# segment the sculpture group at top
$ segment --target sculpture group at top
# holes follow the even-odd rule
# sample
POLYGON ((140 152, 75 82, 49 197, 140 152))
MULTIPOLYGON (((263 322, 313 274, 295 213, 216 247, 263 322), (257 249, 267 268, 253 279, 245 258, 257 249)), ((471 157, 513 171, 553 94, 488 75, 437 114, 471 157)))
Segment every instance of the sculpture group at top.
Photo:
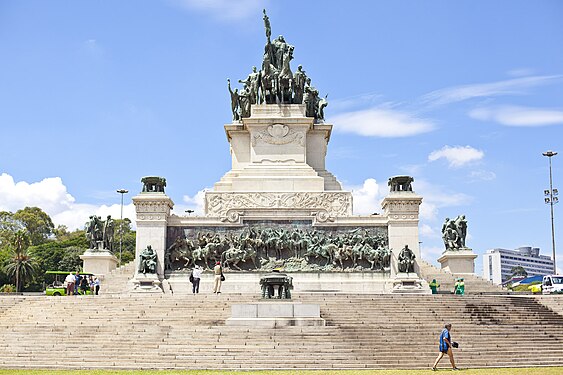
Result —
POLYGON ((465 242, 466 238, 467 230, 467 220, 465 219, 465 215, 459 215, 458 217, 452 220, 447 217, 442 227, 442 236, 445 246, 446 250, 458 250, 466 248, 465 242))
POLYGON ((110 215, 107 216, 107 220, 101 220, 101 217, 95 215, 89 216, 89 221, 85 225, 85 230, 87 239, 89 243, 89 250, 98 250, 105 249, 113 252, 114 232, 114 222, 110 215))
POLYGON ((234 122, 251 116, 251 104, 304 104, 306 109, 306 116, 320 120, 324 120, 324 108, 328 105, 327 96, 319 98, 319 92, 313 85, 300 64, 294 74, 289 65, 293 57, 294 46, 287 43, 282 35, 271 41, 271 27, 269 19, 264 9, 264 21, 267 40, 263 57, 262 68, 259 72, 255 66, 246 79, 237 81, 244 84, 243 90, 231 89, 230 79, 228 79, 228 88, 231 95, 231 106, 234 122))

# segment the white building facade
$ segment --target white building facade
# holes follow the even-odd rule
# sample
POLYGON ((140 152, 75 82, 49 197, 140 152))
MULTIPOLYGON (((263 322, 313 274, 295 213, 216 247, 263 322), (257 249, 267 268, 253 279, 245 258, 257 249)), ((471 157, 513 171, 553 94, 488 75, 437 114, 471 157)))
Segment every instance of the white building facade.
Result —
POLYGON ((497 248, 489 250, 483 255, 483 277, 499 285, 504 281, 508 280, 512 275, 511 268, 520 266, 524 268, 530 277, 538 275, 547 275, 553 273, 553 261, 550 257, 539 254, 540 249, 531 247, 521 247, 514 250, 503 249, 497 248))

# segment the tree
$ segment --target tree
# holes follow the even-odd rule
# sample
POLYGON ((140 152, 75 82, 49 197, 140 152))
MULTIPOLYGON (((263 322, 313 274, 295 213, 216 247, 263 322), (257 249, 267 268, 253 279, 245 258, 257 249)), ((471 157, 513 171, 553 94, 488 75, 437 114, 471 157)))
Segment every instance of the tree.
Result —
POLYGON ((12 217, 22 223, 28 232, 30 240, 32 245, 38 245, 46 241, 48 237, 52 235, 55 228, 51 219, 40 207, 25 207, 25 208, 17 211, 12 217))
POLYGON ((12 248, 9 257, 8 264, 5 266, 5 270, 9 277, 15 277, 16 292, 20 292, 25 281, 30 281, 33 277, 36 269, 35 260, 27 251, 29 244, 29 239, 28 235, 25 231, 21 230, 14 234, 12 241, 12 248))
POLYGON ((527 277, 528 275, 527 271, 521 266, 516 266, 511 269, 512 277, 523 276, 523 277, 527 277))
POLYGON ((5 248, 9 245, 12 238, 13 234, 19 230, 24 229, 23 225, 19 221, 14 218, 14 213, 7 211, 0 211, 0 248, 5 248))

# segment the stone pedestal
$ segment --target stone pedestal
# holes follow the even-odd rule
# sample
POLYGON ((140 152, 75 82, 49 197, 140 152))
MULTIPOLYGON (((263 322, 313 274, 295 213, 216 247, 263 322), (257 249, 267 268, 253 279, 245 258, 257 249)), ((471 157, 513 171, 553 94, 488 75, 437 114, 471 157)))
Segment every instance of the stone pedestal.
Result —
POLYGON ((130 282, 131 286, 130 288, 132 292, 142 292, 163 293, 163 290, 161 286, 161 282, 156 274, 145 274, 137 273, 134 278, 130 282))
POLYGON ((441 269, 453 274, 475 274, 475 266, 474 261, 477 257, 473 250, 469 248, 465 248, 463 249, 454 251, 450 250, 444 252, 442 256, 437 260, 441 265, 441 269))
POLYGON ((432 294, 426 281, 422 279, 415 273, 397 273, 394 278, 393 282, 393 286, 392 293, 409 294, 432 294))
POLYGON ((308 304, 289 302, 256 302, 258 303, 238 304, 231 305, 232 317, 226 320, 226 325, 247 326, 277 327, 284 326, 323 326, 327 324, 324 319, 320 317, 320 306, 317 304, 308 304))
POLYGON ((105 249, 103 250, 88 250, 82 255, 80 257, 83 261, 83 271, 87 273, 92 273, 98 277, 103 278, 113 270, 117 268, 118 260, 110 251, 105 249))
POLYGON ((135 269, 138 270, 139 255, 149 244, 157 255, 157 274, 160 280, 164 277, 164 258, 166 245, 167 231, 167 222, 170 215, 170 212, 174 205, 173 201, 164 193, 160 192, 145 192, 136 196, 132 199, 136 209, 136 222, 137 226, 136 237, 136 246, 135 269))
POLYGON ((419 206, 422 201, 422 197, 418 196, 412 191, 393 191, 382 201, 382 207, 384 211, 384 216, 388 217, 388 229, 389 247, 397 256, 406 244, 413 252, 418 260, 420 259, 419 236, 418 228, 419 218, 419 206))

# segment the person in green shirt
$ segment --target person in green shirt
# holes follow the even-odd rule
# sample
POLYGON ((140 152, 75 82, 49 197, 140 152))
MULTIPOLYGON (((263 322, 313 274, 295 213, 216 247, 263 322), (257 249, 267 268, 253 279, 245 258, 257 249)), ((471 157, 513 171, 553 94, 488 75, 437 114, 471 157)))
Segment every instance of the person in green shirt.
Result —
POLYGON ((431 288, 432 294, 437 294, 437 290, 440 286, 439 282, 438 284, 436 280, 437 279, 433 279, 429 286, 431 288))
POLYGON ((464 295, 465 290, 464 279, 462 278, 458 278, 460 279, 456 279, 456 281, 454 285, 454 294, 464 295))

